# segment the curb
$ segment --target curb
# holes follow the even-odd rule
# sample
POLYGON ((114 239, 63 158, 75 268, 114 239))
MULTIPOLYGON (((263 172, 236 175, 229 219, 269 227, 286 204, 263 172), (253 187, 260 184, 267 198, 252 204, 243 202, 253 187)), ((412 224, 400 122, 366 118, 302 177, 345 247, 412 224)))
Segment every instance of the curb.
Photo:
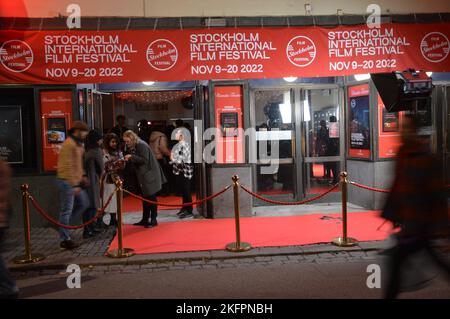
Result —
POLYGON ((180 252, 156 254, 135 255, 131 257, 120 259, 108 258, 104 256, 100 257, 83 257, 81 261, 73 259, 74 260, 57 261, 47 263, 43 262, 32 264, 19 265, 11 263, 9 265, 10 272, 21 272, 47 270, 65 270, 68 264, 76 264, 83 268, 92 268, 96 266, 127 265, 140 265, 154 263, 164 263, 185 261, 187 262, 200 260, 205 261, 216 260, 239 259, 258 257, 287 256, 304 255, 309 255, 325 253, 337 254, 341 252, 374 251, 381 250, 383 241, 372 241, 370 242, 361 242, 357 245, 353 247, 338 247, 331 244, 317 244, 298 246, 265 247, 255 248, 247 252, 233 253, 223 250, 218 250, 191 252, 180 252))

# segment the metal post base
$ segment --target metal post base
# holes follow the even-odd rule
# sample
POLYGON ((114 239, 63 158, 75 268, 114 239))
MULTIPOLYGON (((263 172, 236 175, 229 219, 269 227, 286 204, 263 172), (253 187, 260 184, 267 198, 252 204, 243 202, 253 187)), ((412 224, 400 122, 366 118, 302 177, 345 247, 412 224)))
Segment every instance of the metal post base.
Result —
POLYGON ((22 256, 18 256, 13 259, 13 262, 16 264, 26 264, 35 263, 45 259, 45 256, 38 254, 34 254, 36 255, 25 256, 27 255, 22 256))
POLYGON ((110 251, 108 251, 106 255, 111 258, 125 258, 130 257, 134 255, 134 250, 130 248, 123 248, 121 249, 114 249, 110 251))
POLYGON ((232 252, 244 252, 249 250, 252 248, 250 243, 245 242, 241 242, 239 246, 238 246, 236 242, 233 242, 226 245, 226 250, 232 252))
POLYGON ((355 246, 358 242, 356 239, 347 237, 348 238, 338 237, 334 239, 333 238, 332 244, 333 244, 340 247, 348 247, 355 246))

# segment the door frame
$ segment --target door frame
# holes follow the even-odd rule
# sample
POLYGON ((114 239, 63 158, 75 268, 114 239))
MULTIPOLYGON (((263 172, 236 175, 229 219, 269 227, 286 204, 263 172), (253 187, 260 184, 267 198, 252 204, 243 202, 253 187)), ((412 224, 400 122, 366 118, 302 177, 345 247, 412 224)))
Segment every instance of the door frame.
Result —
MULTIPOLYGON (((340 170, 345 170, 346 166, 345 155, 346 140, 345 123, 346 118, 345 107, 345 97, 344 86, 339 84, 288 84, 284 85, 273 86, 265 87, 250 87, 249 90, 249 117, 250 127, 256 127, 255 110, 255 91, 274 91, 291 90, 291 102, 293 107, 294 145, 293 160, 295 176, 294 185, 294 196, 293 200, 301 200, 315 194, 306 194, 304 179, 304 164, 313 162, 317 158, 305 156, 306 150, 302 137, 305 127, 303 120, 303 113, 305 92, 309 90, 324 89, 336 89, 338 96, 339 115, 340 149, 338 156, 329 156, 320 158, 322 162, 340 161, 340 170)), ((257 164, 252 162, 252 178, 253 190, 255 190, 257 179, 257 164)), ((266 205, 264 202, 256 200, 253 202, 258 206, 266 205)), ((249 148, 252 147, 252 151, 256 151, 256 143, 250 143, 249 148)), ((281 196, 271 196, 271 198, 280 199, 286 199, 286 195, 281 196)))

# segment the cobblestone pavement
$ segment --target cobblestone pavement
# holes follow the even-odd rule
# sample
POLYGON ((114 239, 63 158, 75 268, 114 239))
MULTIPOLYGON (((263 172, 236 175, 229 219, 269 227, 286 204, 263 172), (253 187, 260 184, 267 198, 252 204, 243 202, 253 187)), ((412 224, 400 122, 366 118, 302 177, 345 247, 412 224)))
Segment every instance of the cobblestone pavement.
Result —
MULTIPOLYGON (((35 254, 40 253, 45 255, 47 261, 65 260, 78 257, 86 257, 103 256, 112 240, 114 236, 115 232, 113 228, 106 229, 101 233, 94 237, 89 239, 82 239, 82 229, 74 230, 71 231, 73 240, 84 243, 80 247, 72 251, 65 250, 61 250, 59 246, 60 242, 58 233, 56 229, 48 227, 41 227, 31 229, 31 252, 35 254)), ((15 257, 24 253, 24 239, 22 229, 17 228, 13 228, 8 230, 4 246, 2 255, 7 262, 15 257)))
MULTIPOLYGON (((349 262, 361 262, 367 260, 374 260, 379 257, 377 251, 352 251, 348 252, 340 252, 297 255, 262 256, 218 259, 182 260, 158 261, 139 264, 120 264, 87 266, 83 268, 84 275, 98 275, 116 273, 155 272, 179 270, 208 269, 218 269, 263 266, 269 266, 289 264, 311 263, 313 264, 349 262)), ((18 271, 14 273, 17 278, 25 276, 43 276, 60 275, 63 271, 52 269, 39 270, 23 272, 18 271)))

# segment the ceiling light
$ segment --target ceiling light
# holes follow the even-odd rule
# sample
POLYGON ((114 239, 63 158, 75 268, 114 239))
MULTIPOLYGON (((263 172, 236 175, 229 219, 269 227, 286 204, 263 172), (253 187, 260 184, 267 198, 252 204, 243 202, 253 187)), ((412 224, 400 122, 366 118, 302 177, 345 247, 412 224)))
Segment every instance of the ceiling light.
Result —
POLYGON ((370 79, 370 74, 355 74, 354 77, 356 81, 362 81, 370 79))
POLYGON ((287 82, 293 82, 297 80, 297 77, 292 77, 293 76, 289 77, 284 77, 283 79, 287 82))
POLYGON ((141 82, 145 85, 150 86, 155 84, 155 82, 153 81, 143 81, 145 82, 141 82))

